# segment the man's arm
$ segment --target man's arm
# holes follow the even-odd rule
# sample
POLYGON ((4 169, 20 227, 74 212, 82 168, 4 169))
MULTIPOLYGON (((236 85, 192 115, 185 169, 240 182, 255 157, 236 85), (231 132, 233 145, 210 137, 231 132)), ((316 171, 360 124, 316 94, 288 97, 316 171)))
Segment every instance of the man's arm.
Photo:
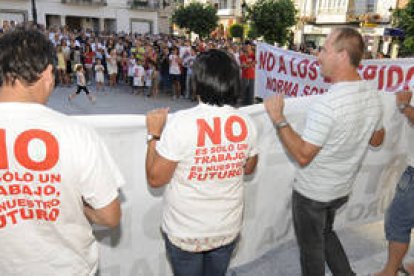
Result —
POLYGON ((408 119, 413 125, 414 123, 414 108, 413 106, 409 106, 404 109, 403 113, 408 119))
POLYGON ((244 173, 245 175, 249 175, 253 173, 257 165, 258 161, 258 155, 254 155, 256 156, 249 157, 246 161, 244 168, 244 173))
POLYGON ((121 212, 120 203, 118 199, 114 199, 111 203, 104 207, 98 209, 94 209, 90 206, 86 204, 84 206, 84 213, 90 222, 112 228, 113 228, 119 225, 121 216, 121 212))
MULTIPOLYGON (((284 146, 289 153, 296 161, 301 167, 305 166, 311 162, 318 153, 320 151, 321 147, 314 145, 303 140, 292 128, 288 123, 286 125, 278 129, 278 134, 281 141, 284 146)), ((276 126, 282 122, 287 122, 283 114, 284 100, 282 95, 277 95, 267 99, 265 102, 265 107, 271 120, 276 126)))
MULTIPOLYGON (((160 187, 170 182, 177 165, 177 162, 172 161, 164 158, 157 153, 155 148, 157 140, 155 139, 148 142, 146 160, 146 175, 148 184, 152 187, 160 187)), ((146 119, 147 133, 152 135, 156 137, 160 137, 167 119, 168 113, 168 108, 152 110, 148 113, 146 119)))
POLYGON ((396 103, 399 108, 403 107, 405 108, 400 109, 401 113, 405 115, 408 119, 410 122, 414 124, 414 107, 410 105, 411 100, 412 96, 412 92, 406 91, 402 92, 400 92, 396 94, 396 103))
POLYGON ((385 135, 385 129, 383 128, 377 131, 374 131, 369 142, 370 145, 374 147, 378 147, 383 143, 385 135))

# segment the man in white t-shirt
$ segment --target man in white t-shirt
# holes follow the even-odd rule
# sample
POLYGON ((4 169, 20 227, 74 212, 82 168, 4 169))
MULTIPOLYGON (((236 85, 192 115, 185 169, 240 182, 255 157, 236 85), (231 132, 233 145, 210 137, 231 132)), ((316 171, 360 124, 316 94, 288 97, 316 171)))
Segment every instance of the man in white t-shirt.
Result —
POLYGON ((331 79, 332 85, 325 95, 317 96, 309 108, 306 119, 306 126, 301 136, 294 131, 286 120, 283 114, 284 101, 283 96, 278 95, 266 100, 265 106, 271 119, 276 127, 278 136, 287 151, 300 166, 296 173, 293 185, 292 206, 294 227, 300 251, 302 275, 325 276, 325 261, 334 275, 355 275, 333 227, 336 210, 348 201, 355 178, 369 145, 376 147, 382 144, 385 133, 382 124, 382 106, 377 90, 366 81, 361 80, 357 70, 364 51, 364 43, 360 34, 352 28, 338 28, 329 35, 318 58, 322 74, 331 79))
POLYGON ((53 45, 43 34, 35 30, 19 28, 0 38, 0 185, 0 240, 2 255, 0 259, 0 275, 95 275, 98 264, 98 245, 92 230, 91 223, 115 228, 119 223, 121 214, 118 189, 124 182, 106 147, 94 130, 67 116, 44 106, 54 87, 53 63, 55 52, 53 45))
MULTIPOLYGON (((403 259, 407 252, 409 247, 412 229, 414 228, 414 151, 407 152, 408 166, 397 184, 395 196, 387 211, 385 218, 385 231, 388 242, 388 260, 383 270, 374 276, 395 276, 398 271, 406 274, 403 275, 414 275, 414 262, 404 265, 402 264, 403 259)), ((408 119, 411 124, 414 124, 414 110, 412 98, 412 92, 398 92, 396 96, 397 106, 402 114, 408 119)), ((413 89, 412 83, 410 88, 413 89)))
POLYGON ((191 77, 191 86, 200 99, 199 106, 178 112, 167 119, 168 109, 161 109, 150 112, 147 116, 148 143, 146 163, 147 181, 153 187, 160 187, 168 184, 165 190, 164 199, 162 229, 165 235, 166 250, 172 264, 174 276, 224 276, 226 271, 242 225, 244 188, 243 175, 253 173, 258 160, 257 135, 255 127, 248 115, 232 107, 238 101, 240 78, 238 65, 229 54, 218 50, 211 50, 200 55, 193 64, 193 73, 191 77))

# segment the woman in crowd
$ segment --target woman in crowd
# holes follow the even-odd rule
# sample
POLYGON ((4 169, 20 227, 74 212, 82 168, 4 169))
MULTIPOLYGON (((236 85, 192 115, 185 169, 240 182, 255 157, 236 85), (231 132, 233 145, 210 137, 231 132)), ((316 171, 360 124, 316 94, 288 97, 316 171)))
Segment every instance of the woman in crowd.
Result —
POLYGON ((182 62, 178 55, 178 48, 174 47, 169 57, 169 72, 173 87, 173 99, 180 98, 181 94, 181 88, 180 84, 181 76, 181 64, 182 62))
POLYGON ((107 58, 107 67, 109 78, 109 86, 111 87, 115 86, 116 82, 117 75, 118 69, 117 62, 117 58, 116 49, 112 49, 112 50, 107 58))

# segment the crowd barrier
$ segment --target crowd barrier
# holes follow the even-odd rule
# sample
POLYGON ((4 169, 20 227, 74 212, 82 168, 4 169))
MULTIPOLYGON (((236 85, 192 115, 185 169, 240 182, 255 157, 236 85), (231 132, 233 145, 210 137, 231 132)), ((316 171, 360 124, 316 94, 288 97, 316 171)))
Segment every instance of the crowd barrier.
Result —
MULTIPOLYGON (((163 189, 150 189, 145 178, 146 133, 145 116, 133 115, 102 116, 80 116, 79 119, 95 127, 104 139, 126 180, 126 184, 122 189, 122 208, 123 212, 121 226, 114 231, 97 227, 95 233, 100 243, 100 276, 133 276, 172 275, 170 266, 167 260, 160 228, 161 221, 163 189)), ((296 165, 285 152, 267 115, 262 104, 243 108, 253 119, 257 126, 260 155, 257 170, 252 176, 246 178, 244 223, 240 241, 231 262, 231 266, 237 266, 256 259, 269 250, 293 238, 293 232, 290 207, 291 201, 291 186, 296 165)), ((381 97, 384 104, 384 122, 387 132, 385 141, 382 147, 369 150, 357 177, 349 203, 340 212, 334 227, 338 228, 367 223, 383 219, 384 212, 393 196, 395 185, 406 166, 406 152, 414 150, 414 134, 413 129, 395 107, 395 96, 384 93, 381 97)), ((288 121, 300 133, 304 125, 305 113, 310 102, 320 95, 311 97, 291 98, 286 100, 285 112, 288 121)))

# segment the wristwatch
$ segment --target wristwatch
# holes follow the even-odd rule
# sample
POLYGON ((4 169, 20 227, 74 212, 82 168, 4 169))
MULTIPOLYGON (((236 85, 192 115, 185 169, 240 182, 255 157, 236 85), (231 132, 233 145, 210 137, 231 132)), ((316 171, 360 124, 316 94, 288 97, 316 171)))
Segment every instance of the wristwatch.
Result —
POLYGON ((153 140, 158 140, 156 141, 160 140, 160 136, 148 133, 147 136, 147 143, 151 142, 153 140))
POLYGON ((401 113, 403 113, 406 108, 410 106, 410 105, 406 103, 402 103, 398 105, 398 108, 401 113))
POLYGON ((275 128, 278 130, 280 130, 280 129, 288 126, 290 124, 285 120, 282 121, 278 123, 274 123, 275 128))

